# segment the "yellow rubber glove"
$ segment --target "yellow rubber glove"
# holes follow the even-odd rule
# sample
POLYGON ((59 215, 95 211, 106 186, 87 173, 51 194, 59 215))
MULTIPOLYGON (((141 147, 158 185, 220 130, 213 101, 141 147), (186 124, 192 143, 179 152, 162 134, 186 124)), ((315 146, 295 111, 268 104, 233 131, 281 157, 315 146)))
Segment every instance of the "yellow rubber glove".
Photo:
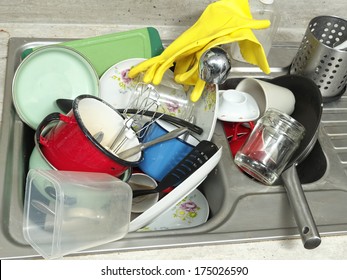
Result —
POLYGON ((230 37, 229 35, 218 38, 208 44, 201 50, 189 56, 191 57, 181 59, 176 62, 175 71, 175 81, 178 83, 188 85, 195 85, 195 87, 191 94, 191 101, 196 102, 200 97, 205 85, 204 81, 201 80, 199 76, 199 62, 203 53, 209 49, 218 45, 221 45, 232 42, 239 42, 241 52, 245 60, 251 64, 258 65, 263 72, 267 74, 270 73, 270 70, 263 47, 250 29, 241 29, 236 31, 230 37))
POLYGON ((203 49, 209 44, 220 37, 229 38, 229 43, 233 38, 233 34, 237 31, 243 29, 260 29, 269 27, 270 22, 266 20, 253 20, 249 9, 248 0, 222 0, 209 4, 195 24, 183 33, 171 44, 167 47, 161 55, 147 60, 132 68, 129 73, 129 77, 133 78, 141 72, 145 72, 143 80, 146 83, 160 84, 162 78, 166 70, 173 66, 175 62, 188 58, 188 62, 177 71, 182 73, 183 69, 188 70, 191 66, 195 64, 196 57, 192 56, 203 49))

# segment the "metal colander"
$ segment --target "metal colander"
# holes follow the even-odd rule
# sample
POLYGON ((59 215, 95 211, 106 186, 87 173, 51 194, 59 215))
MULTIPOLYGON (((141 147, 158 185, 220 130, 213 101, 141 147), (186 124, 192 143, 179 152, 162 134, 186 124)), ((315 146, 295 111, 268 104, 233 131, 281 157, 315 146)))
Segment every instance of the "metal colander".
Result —
POLYGON ((328 16, 318 16, 311 20, 305 34, 297 53, 292 63, 290 70, 290 74, 297 74, 305 76, 313 80, 320 89, 324 102, 332 101, 338 98, 345 92, 347 79, 347 51, 333 49, 337 46, 347 40, 347 21, 338 17, 328 16))

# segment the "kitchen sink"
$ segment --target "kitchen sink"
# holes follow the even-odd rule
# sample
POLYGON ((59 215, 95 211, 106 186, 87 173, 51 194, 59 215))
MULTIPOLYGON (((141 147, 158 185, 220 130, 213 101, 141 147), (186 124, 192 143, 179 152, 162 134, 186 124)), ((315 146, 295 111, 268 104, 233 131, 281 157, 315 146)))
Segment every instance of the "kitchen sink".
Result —
MULTIPOLYGON (((296 238, 300 242, 298 231, 284 188, 279 182, 273 186, 265 186, 255 181, 240 171, 233 162, 228 143, 221 123, 218 121, 212 141, 223 149, 223 155, 217 166, 199 187, 208 200, 210 208, 210 216, 205 224, 192 228, 146 232, 130 232, 123 239, 75 254, 86 254, 174 247, 229 243, 237 243, 261 240, 296 238)), ((18 116, 12 103, 11 89, 14 73, 21 61, 21 54, 25 49, 37 46, 60 42, 62 39, 45 39, 11 38, 9 43, 0 144, 0 259, 21 258, 35 258, 40 256, 25 241, 22 234, 23 204, 25 179, 27 174, 29 157, 34 146, 32 129, 25 125, 18 116)), ((347 143, 347 98, 346 93, 339 100, 325 104, 317 142, 309 156, 297 167, 306 196, 321 236, 347 233, 347 143)), ((298 43, 278 43, 273 46, 268 57, 272 72, 271 77, 287 74, 289 67, 298 47, 298 43)), ((244 63, 233 61, 233 66, 228 79, 221 87, 223 89, 234 88, 241 79, 246 77, 269 78, 257 68, 244 63)))

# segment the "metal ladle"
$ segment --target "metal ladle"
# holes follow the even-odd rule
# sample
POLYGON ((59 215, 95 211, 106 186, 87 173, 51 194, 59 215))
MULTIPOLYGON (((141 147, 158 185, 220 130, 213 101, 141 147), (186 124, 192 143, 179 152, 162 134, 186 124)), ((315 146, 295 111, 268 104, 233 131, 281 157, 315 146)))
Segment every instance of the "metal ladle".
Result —
POLYGON ((199 63, 199 75, 201 79, 208 83, 217 84, 221 84, 225 82, 228 76, 229 72, 231 68, 231 62, 229 57, 226 51, 220 47, 213 47, 204 52, 200 58, 199 63))

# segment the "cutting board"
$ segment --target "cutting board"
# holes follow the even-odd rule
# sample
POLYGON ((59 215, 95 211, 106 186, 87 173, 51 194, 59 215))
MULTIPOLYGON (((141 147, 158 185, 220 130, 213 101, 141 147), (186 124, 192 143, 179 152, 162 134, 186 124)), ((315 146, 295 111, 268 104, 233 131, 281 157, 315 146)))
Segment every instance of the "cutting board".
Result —
MULTIPOLYGON (((131 58, 150 58, 161 54, 163 50, 163 46, 158 31, 152 27, 138 29, 109 34, 77 40, 67 41, 59 44, 73 49, 85 56, 93 66, 99 77, 101 77, 103 73, 113 65, 123 60, 131 58)), ((33 51, 33 49, 28 49, 23 52, 22 57, 23 58, 33 51)))

